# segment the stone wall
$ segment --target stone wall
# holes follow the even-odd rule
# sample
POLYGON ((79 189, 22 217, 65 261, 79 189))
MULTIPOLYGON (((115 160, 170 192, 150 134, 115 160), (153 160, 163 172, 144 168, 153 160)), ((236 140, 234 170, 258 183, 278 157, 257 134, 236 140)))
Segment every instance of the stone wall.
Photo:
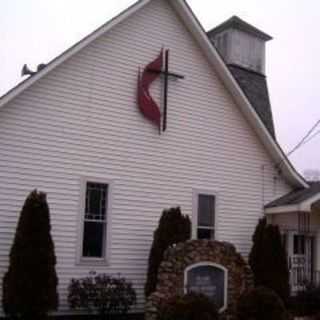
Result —
POLYGON ((146 309, 145 320, 156 320, 159 306, 174 295, 180 294, 184 294, 184 274, 187 267, 200 262, 207 262, 217 264, 223 266, 228 270, 227 309, 223 313, 223 318, 232 319, 236 306, 237 301, 242 292, 253 287, 253 279, 251 271, 248 265, 241 255, 236 251, 234 245, 224 242, 213 241, 207 240, 192 240, 178 244, 170 248, 165 252, 163 261, 160 267, 158 277, 158 282, 156 290, 148 299, 146 303, 146 309))

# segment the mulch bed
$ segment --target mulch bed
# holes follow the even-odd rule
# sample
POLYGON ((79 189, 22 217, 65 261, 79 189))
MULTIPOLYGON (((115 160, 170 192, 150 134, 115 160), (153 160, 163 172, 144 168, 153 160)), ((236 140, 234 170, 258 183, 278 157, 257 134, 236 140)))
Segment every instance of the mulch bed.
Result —
MULTIPOLYGON (((84 316, 59 316, 51 318, 49 319, 58 320, 101 320, 101 317, 92 315, 88 315, 84 316)), ((142 320, 144 319, 144 315, 142 314, 131 314, 133 315, 119 316, 111 316, 107 319, 110 320, 142 320)))
MULTIPOLYGON (((101 317, 93 315, 78 315, 74 316, 61 316, 49 317, 49 320, 95 320, 101 320, 101 317)), ((109 320, 144 320, 144 315, 142 314, 130 314, 132 315, 120 316, 109 316, 111 317, 107 319, 109 320)), ((6 318, 4 318, 0 317, 1 320, 6 320, 6 318)))

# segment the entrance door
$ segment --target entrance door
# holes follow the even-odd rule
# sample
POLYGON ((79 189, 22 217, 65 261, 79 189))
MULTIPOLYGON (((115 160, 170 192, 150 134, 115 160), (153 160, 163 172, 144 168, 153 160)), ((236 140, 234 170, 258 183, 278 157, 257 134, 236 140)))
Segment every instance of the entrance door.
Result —
POLYGON ((294 293, 305 288, 306 284, 313 282, 314 249, 314 236, 309 234, 303 234, 296 232, 290 232, 288 235, 288 240, 287 245, 290 276, 291 287, 292 293, 294 293))

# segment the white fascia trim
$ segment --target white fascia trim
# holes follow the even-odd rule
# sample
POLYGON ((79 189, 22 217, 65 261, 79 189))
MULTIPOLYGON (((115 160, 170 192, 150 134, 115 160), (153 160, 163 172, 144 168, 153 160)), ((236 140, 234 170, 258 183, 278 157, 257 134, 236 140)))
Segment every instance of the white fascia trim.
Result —
POLYGON ((293 186, 306 188, 309 186, 306 182, 296 171, 288 160, 278 144, 274 140, 264 125, 254 109, 233 77, 231 73, 214 47, 211 43, 201 25, 194 15, 187 4, 184 0, 168 0, 175 9, 184 22, 191 33, 195 38, 207 57, 209 61, 214 67, 223 82, 229 90, 243 113, 261 140, 264 145, 271 155, 276 164, 279 163, 283 164, 282 167, 283 173, 293 186))
POLYGON ((313 203, 318 202, 316 201, 320 200, 320 192, 316 194, 310 198, 301 203, 301 206, 302 210, 307 211, 311 211, 311 207, 313 203))
POLYGON ((84 48, 96 39, 117 25, 142 8, 152 0, 140 0, 125 10, 102 26, 77 43, 54 59, 43 69, 27 79, 20 83, 0 98, 0 109, 21 93, 28 88, 34 83, 46 75, 51 71, 84 48))
POLYGON ((283 206, 268 208, 265 209, 265 214, 270 215, 276 214, 291 213, 296 213, 300 211, 299 206, 300 205, 286 205, 288 206, 283 206))
POLYGON ((320 200, 320 193, 317 193, 316 195, 297 204, 292 205, 280 206, 276 207, 268 208, 265 209, 265 214, 277 214, 288 213, 307 212, 311 212, 311 207, 313 203, 319 200, 320 200))

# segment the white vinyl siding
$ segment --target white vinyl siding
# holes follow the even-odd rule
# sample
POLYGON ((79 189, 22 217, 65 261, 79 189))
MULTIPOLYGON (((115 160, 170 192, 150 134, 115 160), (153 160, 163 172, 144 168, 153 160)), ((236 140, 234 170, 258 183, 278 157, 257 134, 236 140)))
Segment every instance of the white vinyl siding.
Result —
MULTIPOLYGON (((179 205, 183 213, 192 216, 193 187, 219 191, 219 209, 216 216, 216 239, 231 242, 246 256, 251 248, 251 237, 257 221, 263 214, 263 204, 290 191, 290 187, 279 177, 266 151, 186 28, 165 1, 154 1, 58 67, 0 110, 0 280, 8 267, 8 255, 15 231, 18 216, 26 196, 34 188, 46 192, 50 208, 53 237, 56 251, 61 313, 69 311, 66 300, 69 281, 73 277, 86 277, 92 271, 116 275, 120 273, 132 282, 138 293, 137 311, 142 311, 144 298, 143 290, 149 252, 154 230, 163 209, 179 205), (106 240, 110 247, 107 266, 94 263, 86 265, 76 263, 79 252, 79 215, 84 213, 78 208, 81 197, 81 180, 82 176, 99 177, 101 184, 113 180, 115 187, 112 193, 112 213, 107 227, 112 229, 112 238, 106 240), (170 69, 187 77, 183 80, 169 81, 168 130, 160 136, 157 129, 140 114, 136 104, 136 84, 138 68, 142 68, 156 57, 163 46, 170 49, 170 69)), ((161 80, 152 86, 152 95, 157 102, 161 99, 161 80)))

